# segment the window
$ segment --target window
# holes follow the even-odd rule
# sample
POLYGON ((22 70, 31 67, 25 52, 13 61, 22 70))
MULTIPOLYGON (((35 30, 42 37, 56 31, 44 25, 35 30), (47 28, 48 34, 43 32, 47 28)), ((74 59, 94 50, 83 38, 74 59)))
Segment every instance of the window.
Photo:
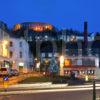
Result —
POLYGON ((52 53, 49 53, 48 56, 51 57, 52 57, 52 53))
POLYGON ((41 56, 44 57, 45 57, 45 53, 42 53, 41 56))
POLYGON ((13 53, 14 52, 10 51, 9 56, 11 59, 13 57, 13 53))
POLYGON ((20 50, 19 55, 21 59, 22 57, 22 52, 20 50))
POLYGON ((20 41, 19 46, 22 47, 22 42, 21 43, 20 41))
POLYGON ((13 42, 11 40, 10 42, 10 47, 14 46, 13 45, 13 42))

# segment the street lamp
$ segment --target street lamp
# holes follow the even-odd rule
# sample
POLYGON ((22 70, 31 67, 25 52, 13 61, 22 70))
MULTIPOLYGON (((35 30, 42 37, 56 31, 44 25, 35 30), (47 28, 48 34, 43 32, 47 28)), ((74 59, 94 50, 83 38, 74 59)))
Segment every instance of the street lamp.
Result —
POLYGON ((36 58, 33 60, 37 61, 37 58, 36 58))
POLYGON ((40 69, 40 62, 36 63, 36 68, 39 69, 40 69))
POLYGON ((60 60, 59 58, 60 62, 60 76, 63 76, 64 74, 64 69, 63 71, 64 63, 64 56, 60 56, 60 60))

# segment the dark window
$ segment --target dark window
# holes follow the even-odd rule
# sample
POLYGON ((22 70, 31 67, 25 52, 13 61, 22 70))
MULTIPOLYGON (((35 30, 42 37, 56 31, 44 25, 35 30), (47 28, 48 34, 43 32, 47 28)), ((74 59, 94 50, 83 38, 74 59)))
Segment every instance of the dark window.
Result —
POLYGON ((22 57, 22 52, 20 50, 19 55, 21 59, 22 57))
POLYGON ((14 46, 13 45, 13 42, 11 40, 10 42, 10 47, 14 46))
POLYGON ((21 43, 20 41, 19 46, 22 47, 22 42, 21 43))
POLYGON ((13 54, 13 52, 11 50, 9 56, 10 54, 10 58, 12 58, 13 54))

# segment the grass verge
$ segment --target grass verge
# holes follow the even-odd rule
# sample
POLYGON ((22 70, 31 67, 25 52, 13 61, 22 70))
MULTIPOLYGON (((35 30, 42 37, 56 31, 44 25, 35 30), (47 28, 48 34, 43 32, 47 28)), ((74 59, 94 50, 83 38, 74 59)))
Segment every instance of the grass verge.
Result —
POLYGON ((26 84, 39 82, 50 82, 50 78, 48 77, 28 77, 30 78, 26 78, 26 79, 19 82, 21 84, 26 84))

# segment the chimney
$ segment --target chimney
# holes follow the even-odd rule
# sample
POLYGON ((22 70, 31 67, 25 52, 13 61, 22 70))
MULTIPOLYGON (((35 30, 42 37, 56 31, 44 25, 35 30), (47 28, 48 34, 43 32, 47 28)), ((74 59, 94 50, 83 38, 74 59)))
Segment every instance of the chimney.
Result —
POLYGON ((88 43, 88 23, 86 22, 84 22, 84 41, 86 47, 88 43))

